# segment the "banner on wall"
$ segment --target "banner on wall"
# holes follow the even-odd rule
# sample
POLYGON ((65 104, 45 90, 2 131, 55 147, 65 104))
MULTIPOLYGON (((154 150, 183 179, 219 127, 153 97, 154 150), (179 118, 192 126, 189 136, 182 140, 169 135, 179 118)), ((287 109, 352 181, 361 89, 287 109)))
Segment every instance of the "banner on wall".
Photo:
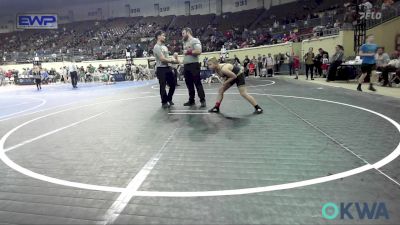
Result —
POLYGON ((16 28, 19 29, 57 29, 58 27, 58 19, 57 14, 19 14, 18 13, 16 22, 17 20, 16 28))

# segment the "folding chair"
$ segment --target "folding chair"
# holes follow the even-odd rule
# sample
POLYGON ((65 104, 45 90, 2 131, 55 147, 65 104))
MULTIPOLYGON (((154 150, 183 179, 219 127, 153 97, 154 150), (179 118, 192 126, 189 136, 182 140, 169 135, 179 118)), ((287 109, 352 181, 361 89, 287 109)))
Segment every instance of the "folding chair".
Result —
MULTIPOLYGON (((393 83, 397 80, 399 80, 400 81, 400 74, 399 74, 396 72, 390 72, 389 75, 389 85, 392 86, 392 82, 393 83)), ((398 83, 400 84, 400 82, 398 83)), ((396 85, 397 87, 397 84, 396 85)))
POLYGON ((219 83, 223 83, 219 76, 215 74, 212 74, 211 76, 206 79, 206 83, 210 84, 214 82, 212 81, 216 79, 219 83))

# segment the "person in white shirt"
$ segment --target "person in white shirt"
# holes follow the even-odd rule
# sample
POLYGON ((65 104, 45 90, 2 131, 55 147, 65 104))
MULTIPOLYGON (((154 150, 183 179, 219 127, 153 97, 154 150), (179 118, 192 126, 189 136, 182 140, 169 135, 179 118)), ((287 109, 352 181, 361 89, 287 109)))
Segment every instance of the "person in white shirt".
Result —
POLYGON ((64 67, 60 68, 61 80, 61 82, 66 83, 68 79, 69 75, 68 77, 68 71, 65 65, 64 67))
POLYGON ((267 69, 268 77, 273 77, 273 69, 275 65, 275 61, 273 57, 272 58, 271 53, 269 53, 267 59, 266 57, 267 65, 267 69))
POLYGON ((360 4, 360 9, 364 12, 370 12, 373 7, 373 5, 367 0, 363 0, 363 2, 364 3, 360 4))
POLYGON ((71 79, 71 81, 73 88, 77 88, 78 76, 77 72, 77 68, 75 64, 75 61, 73 61, 68 67, 68 71, 70 75, 71 79))
POLYGON ((337 21, 334 23, 334 28, 340 28, 340 24, 341 25, 339 20, 335 20, 337 21))
MULTIPOLYGON (((376 56, 377 61, 377 65, 378 67, 380 63, 380 67, 381 68, 377 67, 377 71, 381 71, 382 73, 382 77, 384 81, 383 86, 387 86, 391 87, 392 83, 395 79, 400 79, 398 75, 395 75, 395 78, 389 76, 389 74, 398 71, 400 71, 400 57, 396 54, 398 53, 394 53, 391 58, 387 59, 387 57, 382 55, 387 53, 383 53, 383 54, 381 54, 381 58, 380 60, 378 56, 376 56)), ((383 51, 384 50, 379 50, 377 54, 379 54, 379 51, 383 51)))
POLYGON ((227 48, 226 50, 225 45, 223 45, 220 51, 220 56, 221 62, 225 62, 227 53, 227 48))

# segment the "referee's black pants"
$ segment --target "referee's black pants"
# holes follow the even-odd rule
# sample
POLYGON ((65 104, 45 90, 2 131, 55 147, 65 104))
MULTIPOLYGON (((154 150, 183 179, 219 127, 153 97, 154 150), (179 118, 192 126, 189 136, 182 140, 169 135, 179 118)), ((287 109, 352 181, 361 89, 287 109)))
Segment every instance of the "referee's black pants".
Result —
POLYGON ((70 72, 71 82, 73 87, 75 88, 77 87, 78 79, 78 75, 76 71, 72 71, 74 72, 70 72))
POLYGON ((160 91, 161 103, 164 104, 168 102, 172 101, 176 86, 176 82, 174 74, 171 68, 169 67, 157 67, 156 71, 156 75, 159 81, 160 91), (168 84, 169 88, 168 95, 166 91, 166 86, 168 84))
POLYGON ((199 99, 200 97, 200 102, 205 102, 205 95, 203 86, 201 82, 200 71, 200 63, 190 63, 184 65, 184 72, 185 82, 188 89, 189 95, 189 102, 194 103, 195 101, 195 87, 196 87, 198 94, 199 99))

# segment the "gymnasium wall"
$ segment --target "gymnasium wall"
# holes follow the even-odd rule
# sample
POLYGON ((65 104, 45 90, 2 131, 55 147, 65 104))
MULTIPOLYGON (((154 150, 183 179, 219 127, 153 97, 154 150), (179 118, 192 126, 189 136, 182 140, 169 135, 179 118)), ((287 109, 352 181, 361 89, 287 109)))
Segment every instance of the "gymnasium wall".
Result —
MULTIPOLYGON (((287 43, 267 46, 263 46, 244 49, 233 50, 229 51, 229 55, 232 60, 235 54, 242 62, 247 54, 251 59, 255 55, 257 59, 258 54, 265 55, 269 53, 273 55, 280 53, 289 53, 293 50, 299 52, 301 43, 293 43, 289 42, 287 43)), ((100 64, 104 66, 111 65, 125 65, 125 59, 118 59, 116 60, 106 60, 88 61, 76 63, 78 67, 83 66, 85 67, 91 64, 97 68, 100 64)), ((69 62, 52 62, 50 63, 42 63, 42 67, 47 69, 54 68, 57 70, 62 67, 69 65, 69 62)), ((14 69, 21 71, 25 68, 31 68, 34 66, 31 64, 18 64, 14 65, 4 65, 0 67, 5 70, 14 69)), ((200 59, 201 63, 206 56, 208 58, 215 57, 219 58, 220 52, 208 52, 201 55, 200 59)), ((134 58, 134 63, 138 65, 147 65, 147 58, 134 58)), ((182 56, 179 57, 182 59, 182 56)))
POLYGON ((263 5, 263 0, 222 0, 222 5, 223 3, 222 10, 224 12, 235 12, 253 9, 258 8, 263 5))
MULTIPOLYGON (((397 17, 380 25, 369 30, 367 30, 367 35, 371 34, 375 34, 375 42, 380 46, 385 47, 385 51, 390 54, 395 51, 395 40, 397 35, 400 35, 400 17, 397 17)), ((343 45, 345 49, 345 56, 355 56, 354 47, 354 31, 342 31, 343 35, 343 45)))
POLYGON ((335 50, 335 46, 340 44, 341 46, 343 43, 343 34, 341 31, 339 35, 338 35, 327 37, 322 37, 317 39, 305 40, 302 43, 301 50, 300 54, 301 58, 307 53, 309 48, 313 46, 314 52, 316 55, 318 53, 318 49, 321 48, 328 52, 331 57, 334 54, 335 50))
MULTIPOLYGON (((285 54, 286 52, 289 53, 292 51, 293 43, 289 42, 288 43, 280 44, 265 46, 256 47, 244 49, 230 50, 229 53, 229 57, 233 59, 235 54, 242 62, 247 54, 251 59, 254 56, 258 57, 258 54, 264 55, 263 54, 267 55, 269 52, 273 56, 279 53, 281 53, 285 54)), ((210 53, 205 53, 201 55, 200 59, 202 62, 205 57, 209 58, 214 57, 216 57, 218 60, 220 56, 220 52, 208 52, 210 53)))
POLYGON ((345 57, 354 56, 355 56, 354 47, 354 31, 341 31, 341 34, 343 34, 343 42, 342 44, 344 48, 344 51, 345 57))
POLYGON ((390 54, 390 53, 394 52, 395 48, 395 43, 396 35, 400 34, 400 17, 396 17, 398 18, 393 19, 382 24, 367 31, 367 35, 372 34, 374 34, 375 38, 375 42, 380 46, 381 46, 385 47, 385 51, 390 54))
MULTIPOLYGON (((235 12, 263 7, 267 9, 271 6, 291 2, 296 0, 149 0, 145 1, 129 0, 114 0, 112 1, 108 1, 96 3, 82 3, 78 5, 66 5, 62 7, 49 6, 49 8, 43 8, 39 10, 29 10, 29 9, 18 11, 18 13, 33 13, 54 13, 58 14, 60 23, 65 23, 88 20, 97 20, 121 17, 153 16, 182 15, 186 15, 187 7, 185 3, 186 1, 190 1, 190 6, 189 10, 191 15, 202 14, 217 14, 217 2, 222 2, 222 12, 235 12), (159 10, 157 13, 155 9, 155 4, 159 4, 159 10)), ((0 16, 0 27, 5 25, 6 21, 12 20, 12 28, 1 29, 0 32, 10 32, 14 30, 16 12, 6 12, 8 13, 0 16)))
MULTIPOLYGON (((94 66, 94 67, 98 67, 101 63, 102 66, 108 66, 108 65, 112 66, 119 65, 117 66, 125 65, 126 61, 125 59, 116 59, 112 60, 106 60, 86 61, 77 63, 75 64, 79 67, 83 66, 85 68, 90 64, 94 66)), ((24 64, 8 65, 4 65, 0 66, 1 69, 5 70, 16 69, 21 72, 25 68, 30 68, 30 70, 33 66, 32 62, 29 64, 24 64)), ((42 67, 48 69, 54 68, 58 71, 61 67, 67 66, 71 63, 66 61, 64 62, 58 62, 42 63, 42 67)), ((140 59, 135 59, 134 62, 137 65, 148 65, 148 59, 146 58, 138 58, 140 59)))

